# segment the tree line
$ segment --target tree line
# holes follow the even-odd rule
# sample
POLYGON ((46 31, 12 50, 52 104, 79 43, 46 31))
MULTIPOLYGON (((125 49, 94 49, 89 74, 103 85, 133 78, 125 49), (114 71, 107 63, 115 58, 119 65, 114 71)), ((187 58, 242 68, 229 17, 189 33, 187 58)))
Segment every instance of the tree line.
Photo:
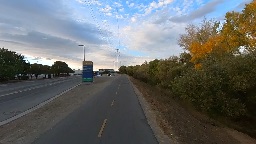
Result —
POLYGON ((29 62, 25 60, 24 56, 13 51, 4 48, 0 48, 0 81, 5 81, 15 79, 27 79, 32 78, 32 76, 38 77, 38 75, 44 74, 44 78, 49 77, 47 78, 51 78, 52 74, 54 76, 69 75, 69 73, 73 73, 74 72, 66 63, 61 61, 57 61, 51 66, 34 63, 35 64, 30 64, 29 62))
POLYGON ((225 16, 225 22, 220 22, 212 20, 208 20, 204 19, 200 25, 189 24, 186 28, 186 32, 180 36, 178 43, 185 51, 178 56, 172 56, 167 59, 158 59, 135 66, 120 66, 119 72, 127 74, 152 85, 156 85, 168 90, 175 97, 192 103, 197 109, 206 113, 213 117, 219 116, 234 120, 247 120, 252 122, 256 122, 256 53, 255 49, 256 43, 256 0, 246 5, 244 9, 240 12, 228 12, 225 16))

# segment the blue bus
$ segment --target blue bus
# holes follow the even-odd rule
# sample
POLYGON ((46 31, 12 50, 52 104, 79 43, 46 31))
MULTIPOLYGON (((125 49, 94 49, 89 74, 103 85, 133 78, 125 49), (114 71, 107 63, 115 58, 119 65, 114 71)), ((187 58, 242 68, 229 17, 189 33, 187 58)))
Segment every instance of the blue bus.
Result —
POLYGON ((83 67, 82 78, 82 82, 93 82, 93 62, 91 61, 83 61, 83 67))

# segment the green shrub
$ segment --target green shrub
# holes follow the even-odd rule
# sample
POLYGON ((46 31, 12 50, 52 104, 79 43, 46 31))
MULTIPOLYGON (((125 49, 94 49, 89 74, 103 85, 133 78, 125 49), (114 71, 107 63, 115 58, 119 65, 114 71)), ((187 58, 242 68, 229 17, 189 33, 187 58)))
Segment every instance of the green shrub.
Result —
POLYGON ((220 115, 229 117, 234 118, 245 115, 246 111, 245 103, 238 97, 238 93, 232 89, 233 85, 232 78, 236 76, 236 73, 231 73, 230 69, 232 69, 229 64, 232 59, 236 57, 230 55, 222 57, 220 60, 218 57, 210 56, 202 62, 202 69, 198 70, 193 69, 187 73, 182 77, 174 80, 172 86, 173 84, 172 90, 176 95, 184 99, 191 101, 194 105, 197 108, 208 113, 213 116, 220 115))

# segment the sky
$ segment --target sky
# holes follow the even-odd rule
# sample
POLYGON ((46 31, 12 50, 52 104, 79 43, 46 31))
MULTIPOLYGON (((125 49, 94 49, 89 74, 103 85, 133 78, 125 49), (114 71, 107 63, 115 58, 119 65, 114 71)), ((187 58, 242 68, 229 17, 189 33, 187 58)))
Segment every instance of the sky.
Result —
POLYGON ((185 27, 189 24, 199 24, 204 18, 209 19, 214 19, 219 21, 223 21, 226 13, 230 11, 241 11, 245 5, 253 0, 155 0, 157 1, 148 0, 84 0, 0 0, 0 46, 23 55, 31 63, 38 63, 46 65, 51 65, 56 61, 64 61, 73 69, 82 69, 83 51, 85 51, 85 60, 93 61, 95 70, 103 68, 112 68, 116 70, 122 65, 127 66, 141 64, 146 61, 150 61, 154 59, 165 59, 171 56, 177 56, 184 51, 177 43, 179 36, 185 32, 185 27))

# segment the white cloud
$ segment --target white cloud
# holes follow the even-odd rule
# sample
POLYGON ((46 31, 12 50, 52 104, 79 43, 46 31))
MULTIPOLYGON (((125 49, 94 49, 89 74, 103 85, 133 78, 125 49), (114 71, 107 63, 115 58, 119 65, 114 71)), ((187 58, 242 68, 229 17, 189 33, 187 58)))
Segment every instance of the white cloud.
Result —
POLYGON ((83 0, 76 0, 78 3, 83 4, 86 2, 83 0))
POLYGON ((105 8, 101 8, 101 12, 108 13, 110 13, 112 9, 112 7, 108 5, 106 5, 105 8))
POLYGON ((101 1, 97 0, 76 0, 78 3, 83 4, 92 5, 96 5, 100 6, 103 4, 99 2, 101 1))
MULTIPOLYGON (((79 44, 83 44, 87 46, 94 47, 97 45, 105 45, 108 43, 100 37, 105 37, 113 35, 102 28, 100 32, 97 25, 83 21, 79 21, 72 17, 72 9, 67 8, 63 3, 59 3, 59 1, 33 1, 33 6, 30 5, 31 1, 27 0, 25 1, 4 1, 0 6, 0 41, 3 46, 10 50, 15 51, 24 55, 30 55, 37 57, 50 58, 56 60, 66 60, 66 62, 80 65, 82 58, 80 47, 76 46, 79 44)), ((97 55, 97 49, 87 49, 87 53, 92 53, 88 58, 94 60, 94 55, 97 55)), ((94 62, 100 63, 101 59, 98 59, 94 62)))
POLYGON ((124 12, 124 8, 120 8, 119 10, 120 12, 124 12))
POLYGON ((110 16, 112 16, 112 13, 108 12, 110 13, 105 13, 105 15, 110 16))
POLYGON ((134 17, 132 17, 131 20, 132 22, 136 22, 136 18, 134 17))
POLYGON ((187 22, 192 21, 196 19, 204 17, 208 14, 214 11, 218 5, 224 2, 226 0, 214 0, 195 10, 186 15, 178 16, 173 16, 173 17, 169 19, 174 22, 187 22))
POLYGON ((165 9, 158 11, 155 13, 151 15, 153 23, 156 24, 163 24, 167 21, 168 21, 170 17, 169 10, 170 9, 166 8, 165 9))
POLYGON ((123 29, 123 33, 125 33, 129 38, 126 42, 130 49, 135 50, 136 50, 149 54, 153 57, 157 58, 158 56, 167 57, 171 56, 172 55, 176 55, 180 53, 182 49, 178 47, 177 42, 179 35, 182 31, 180 30, 184 29, 185 25, 178 25, 173 23, 168 25, 171 27, 164 27, 154 24, 146 22, 139 25, 141 26, 135 27, 127 27, 123 29))
POLYGON ((165 0, 167 1, 163 0, 159 0, 158 2, 152 1, 154 2, 151 2, 145 10, 145 14, 148 15, 149 14, 154 10, 160 8, 173 2, 173 0, 165 0))
POLYGON ((124 19, 123 15, 118 14, 117 16, 116 14, 116 18, 119 19, 124 19))
POLYGON ((131 3, 127 6, 130 8, 134 7, 135 4, 133 3, 131 3))
MULTIPOLYGON (((162 0, 165 4, 167 4, 167 5, 172 3, 174 1, 172 0, 162 0)), ((160 0, 158 0, 160 1, 162 1, 160 0)))
POLYGON ((118 2, 114 2, 114 4, 115 6, 121 8, 119 7, 123 7, 123 5, 122 4, 118 2))

